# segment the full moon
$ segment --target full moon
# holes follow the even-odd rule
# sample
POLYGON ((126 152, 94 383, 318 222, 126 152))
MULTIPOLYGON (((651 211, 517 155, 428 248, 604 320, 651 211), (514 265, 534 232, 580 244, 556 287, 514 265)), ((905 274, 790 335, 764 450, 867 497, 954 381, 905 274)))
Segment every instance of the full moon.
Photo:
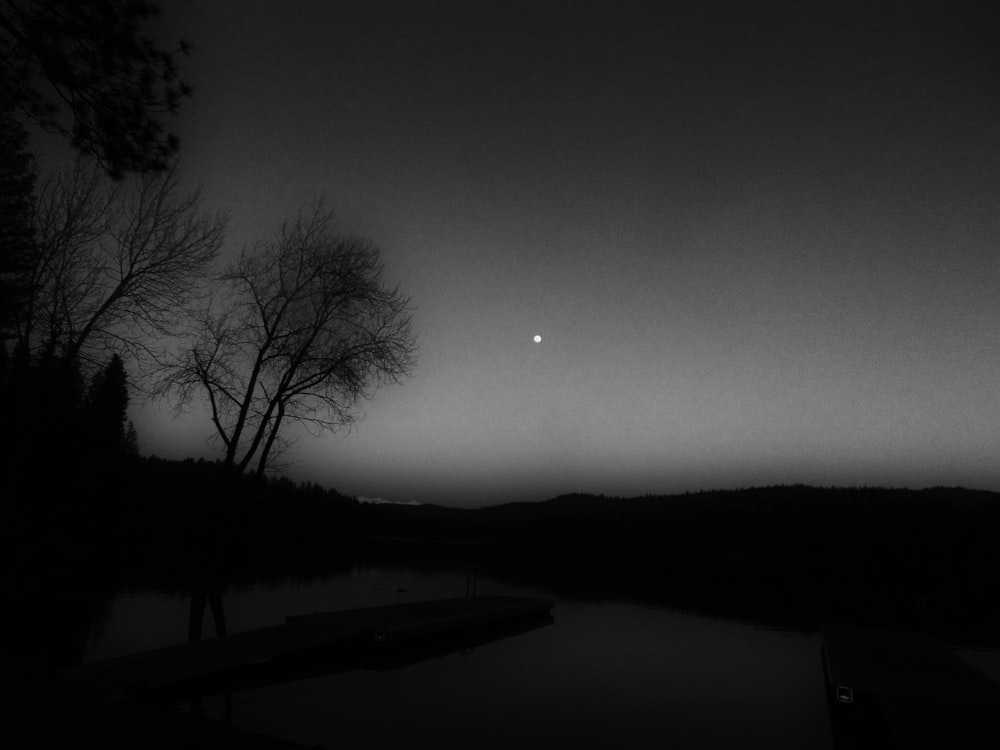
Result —
POLYGON ((540 343, 541 341, 541 336, 536 334, 533 338, 533 339, 535 343, 540 343))

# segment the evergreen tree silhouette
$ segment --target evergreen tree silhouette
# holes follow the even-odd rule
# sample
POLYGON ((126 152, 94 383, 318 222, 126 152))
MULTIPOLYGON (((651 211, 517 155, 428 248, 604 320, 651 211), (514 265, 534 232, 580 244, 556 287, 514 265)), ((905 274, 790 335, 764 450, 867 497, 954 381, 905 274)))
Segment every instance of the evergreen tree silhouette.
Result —
POLYGON ((64 135, 75 149, 98 160, 111 177, 121 178, 125 172, 159 171, 165 168, 178 147, 178 138, 164 129, 163 116, 177 112, 181 99, 190 95, 190 87, 180 80, 175 57, 190 50, 182 40, 176 50, 161 50, 141 25, 162 14, 158 4, 144 0, 28 0, 0 3, 0 100, 8 102, 27 118, 49 131, 64 135))
POLYGON ((121 357, 116 352, 106 365, 93 376, 87 395, 84 407, 86 429, 91 441, 91 449, 99 459, 107 461, 121 455, 125 447, 127 414, 129 400, 127 374, 121 357))

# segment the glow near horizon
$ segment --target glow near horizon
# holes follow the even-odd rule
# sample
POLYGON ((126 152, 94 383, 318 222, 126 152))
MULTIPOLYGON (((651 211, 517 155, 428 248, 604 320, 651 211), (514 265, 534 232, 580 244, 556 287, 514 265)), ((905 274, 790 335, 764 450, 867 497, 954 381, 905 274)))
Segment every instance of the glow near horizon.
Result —
MULTIPOLYGON (((404 386, 383 389, 364 407, 369 417, 347 435, 299 441, 293 478, 320 481, 348 494, 475 505, 578 491, 625 495, 782 483, 1000 486, 994 451, 1000 437, 997 256, 1000 156, 997 84, 976 74, 948 24, 917 30, 940 41, 930 62, 902 32, 888 41, 849 33, 803 11, 793 20, 720 2, 714 12, 681 2, 659 17, 630 21, 611 4, 588 5, 568 24, 553 9, 520 18, 490 5, 465 20, 449 21, 445 6, 345 3, 338 9, 313 2, 277 18, 267 4, 206 7, 167 3, 164 18, 196 45, 189 65, 196 92, 179 119, 184 170, 192 184, 204 182, 206 206, 232 210, 229 251, 272 232, 280 220, 317 194, 326 194, 349 232, 367 235, 382 248, 388 276, 414 298, 420 348, 417 370, 404 386), (546 333, 542 346, 524 340, 538 329, 546 333), (327 43, 331 28, 341 30, 336 50, 327 43), (252 52, 264 40, 271 51, 264 59, 252 52)), ((210 454, 204 417, 171 422, 160 408, 135 413, 144 450, 170 457, 210 454)))

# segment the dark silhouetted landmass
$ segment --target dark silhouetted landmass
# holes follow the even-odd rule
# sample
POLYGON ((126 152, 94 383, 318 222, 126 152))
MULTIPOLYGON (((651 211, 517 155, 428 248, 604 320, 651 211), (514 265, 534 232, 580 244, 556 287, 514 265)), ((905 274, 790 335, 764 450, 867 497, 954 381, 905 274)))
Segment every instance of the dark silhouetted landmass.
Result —
POLYGON ((561 597, 623 599, 783 627, 814 629, 824 622, 920 631, 953 643, 997 645, 1000 620, 995 592, 1000 581, 1000 494, 951 488, 912 490, 788 486, 629 499, 581 495, 476 509, 365 503, 317 485, 243 475, 218 462, 147 459, 123 451, 112 458, 98 451, 92 467, 78 460, 6 489, 2 568, 10 615, 4 619, 5 673, 17 690, 16 712, 27 712, 45 704, 55 676, 82 660, 95 629, 108 620, 115 592, 124 589, 169 589, 190 597, 189 641, 226 634, 225 591, 239 585, 325 578, 369 561, 421 566, 429 561, 551 591, 561 597))
POLYGON ((7 552, 16 558, 7 575, 18 576, 14 590, 47 584, 67 589, 92 587, 97 584, 188 588, 208 577, 217 586, 290 575, 310 577, 345 568, 360 558, 407 562, 442 558, 499 577, 547 587, 561 595, 630 599, 781 625, 811 627, 822 621, 921 629, 959 639, 992 639, 1000 622, 995 595, 1000 579, 1000 494, 954 488, 915 490, 784 486, 629 499, 573 494, 538 503, 516 503, 478 509, 364 503, 317 485, 237 475, 214 462, 125 457, 120 462, 113 487, 81 486, 71 508, 63 498, 59 512, 36 513, 9 526, 7 552))
POLYGON ((494 541, 508 564, 532 567, 560 580, 585 580, 609 594, 686 605, 699 610, 778 623, 810 626, 819 621, 848 622, 981 636, 997 623, 993 592, 1000 581, 998 542, 1000 495, 945 487, 918 491, 875 488, 825 488, 784 486, 621 500, 588 496, 565 496, 537 506, 504 506, 485 510, 494 541))

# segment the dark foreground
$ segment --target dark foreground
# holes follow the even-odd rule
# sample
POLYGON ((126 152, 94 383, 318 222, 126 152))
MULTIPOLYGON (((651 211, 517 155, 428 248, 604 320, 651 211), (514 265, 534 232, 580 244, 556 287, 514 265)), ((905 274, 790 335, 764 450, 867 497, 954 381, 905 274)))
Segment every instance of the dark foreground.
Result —
POLYGON ((1000 686, 924 634, 917 632, 824 625, 822 629, 822 657, 834 746, 838 748, 955 748, 996 747, 1000 742, 1000 686))
POLYGON ((269 748, 296 747, 292 743, 206 720, 201 715, 180 715, 170 707, 185 699, 198 703, 202 695, 225 694, 231 702, 232 692, 351 669, 385 669, 512 634, 551 622, 552 601, 509 597, 476 597, 293 616, 280 625, 148 651, 73 667, 59 674, 46 722, 59 730, 48 738, 71 741, 73 745, 112 748, 169 748, 184 747, 269 748))
POLYGON ((81 665, 63 671, 59 676, 60 685, 74 692, 139 696, 151 700, 177 699, 202 693, 216 685, 256 684, 301 677, 302 670, 322 666, 324 672, 362 668, 380 668, 398 665, 435 649, 452 649, 474 636, 495 635, 517 625, 538 626, 547 620, 554 604, 551 600, 492 596, 416 602, 389 606, 288 616, 287 623, 81 665))
POLYGON ((44 726, 57 675, 80 663, 89 627, 111 592, 125 588, 186 590, 200 605, 247 581, 316 578, 344 568, 359 558, 404 562, 440 560, 500 579, 536 585, 563 596, 645 602, 776 626, 815 630, 823 623, 916 632, 950 644, 1000 646, 1000 500, 996 494, 943 488, 922 491, 780 487, 657 498, 562 497, 546 502, 470 510, 436 507, 368 506, 328 490, 283 481, 259 483, 229 476, 209 464, 136 460, 101 480, 74 484, 63 477, 57 495, 22 488, 6 498, 10 512, 2 543, 4 585, 9 605, 3 635, 9 711, 44 726))

